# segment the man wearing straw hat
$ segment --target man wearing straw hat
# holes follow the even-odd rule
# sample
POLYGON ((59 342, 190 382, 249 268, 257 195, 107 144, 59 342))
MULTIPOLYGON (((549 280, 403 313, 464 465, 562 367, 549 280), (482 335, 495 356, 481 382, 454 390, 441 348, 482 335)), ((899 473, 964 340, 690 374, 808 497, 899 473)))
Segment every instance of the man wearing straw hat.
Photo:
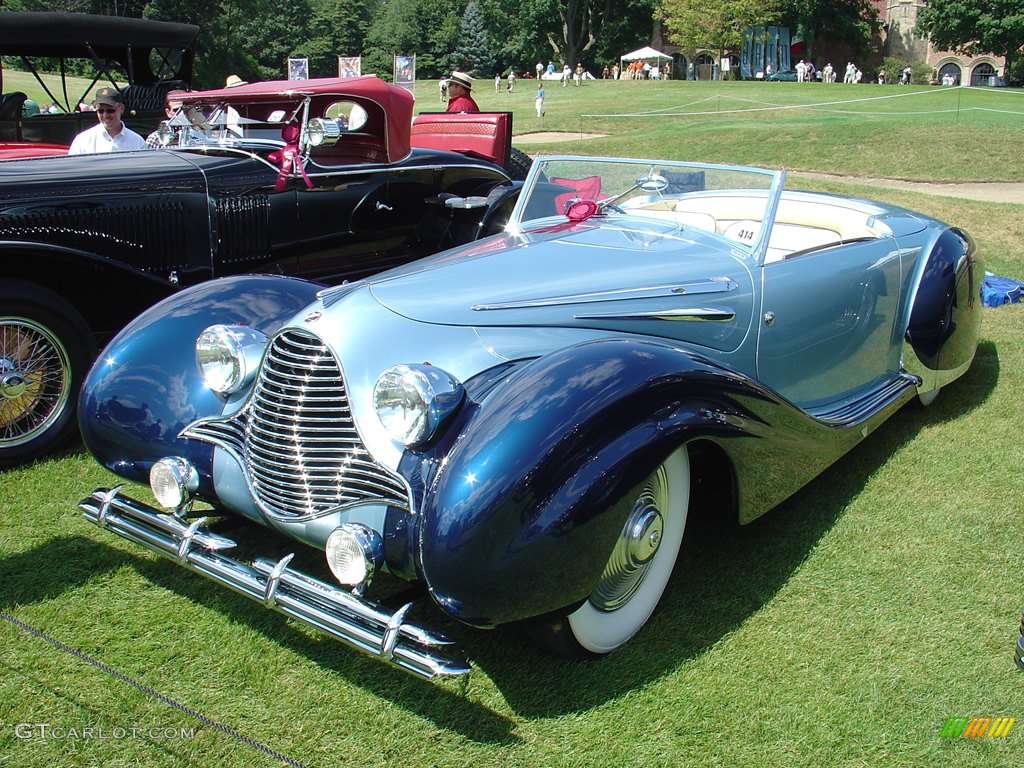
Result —
POLYGON ((479 108, 471 95, 473 80, 470 76, 455 70, 448 79, 448 89, 449 99, 446 112, 480 112, 479 108))

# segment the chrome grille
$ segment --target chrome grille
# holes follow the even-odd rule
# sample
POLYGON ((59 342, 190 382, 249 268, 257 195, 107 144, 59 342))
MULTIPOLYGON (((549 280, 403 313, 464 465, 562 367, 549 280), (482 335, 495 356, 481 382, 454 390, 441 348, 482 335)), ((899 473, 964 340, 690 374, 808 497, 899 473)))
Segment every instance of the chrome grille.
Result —
POLYGON ((250 399, 240 412, 225 419, 211 419, 191 425, 185 435, 217 444, 234 454, 248 473, 254 499, 267 515, 289 518, 315 516, 344 506, 370 502, 392 504, 408 510, 410 498, 402 480, 371 458, 355 429, 339 363, 320 339, 304 331, 289 330, 275 337, 267 352, 250 399))

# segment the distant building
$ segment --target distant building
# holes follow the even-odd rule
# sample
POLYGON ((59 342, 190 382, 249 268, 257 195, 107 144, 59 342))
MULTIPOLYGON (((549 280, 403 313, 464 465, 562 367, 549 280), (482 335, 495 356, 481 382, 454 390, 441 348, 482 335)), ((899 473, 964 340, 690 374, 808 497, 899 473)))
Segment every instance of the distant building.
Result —
POLYGON ((911 64, 926 63, 934 69, 937 82, 951 79, 955 84, 988 85, 993 77, 1008 77, 1003 71, 1005 63, 1001 58, 991 54, 970 57, 948 51, 936 50, 929 41, 915 36, 914 31, 919 10, 928 4, 923 0, 871 0, 883 24, 883 39, 884 55, 901 59, 911 64))

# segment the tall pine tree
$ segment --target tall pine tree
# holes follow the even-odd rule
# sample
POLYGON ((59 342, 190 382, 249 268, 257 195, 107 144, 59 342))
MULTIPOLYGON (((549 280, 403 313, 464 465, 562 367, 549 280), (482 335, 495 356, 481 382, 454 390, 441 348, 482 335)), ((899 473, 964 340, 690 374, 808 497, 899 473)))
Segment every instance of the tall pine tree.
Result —
POLYGON ((459 26, 459 43, 454 54, 454 66, 476 77, 491 77, 495 72, 496 58, 488 42, 483 20, 476 2, 471 0, 467 6, 459 26))

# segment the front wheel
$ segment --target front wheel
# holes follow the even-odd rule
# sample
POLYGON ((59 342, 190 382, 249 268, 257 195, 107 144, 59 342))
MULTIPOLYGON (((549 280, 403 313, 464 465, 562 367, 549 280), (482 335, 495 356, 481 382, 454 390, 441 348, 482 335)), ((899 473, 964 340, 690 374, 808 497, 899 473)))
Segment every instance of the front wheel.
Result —
POLYGON ((93 357, 94 345, 85 322, 72 306, 50 291, 28 283, 14 281, 0 284, 0 467, 9 467, 29 460, 58 447, 76 433, 75 401, 87 368, 93 357))
POLYGON ((654 611, 670 578, 682 541, 689 504, 690 476, 687 448, 678 449, 640 484, 635 492, 631 510, 597 585, 585 603, 573 612, 549 624, 536 626, 532 630, 534 640, 553 653, 574 658, 587 658, 608 654, 622 645, 640 630, 654 611))

